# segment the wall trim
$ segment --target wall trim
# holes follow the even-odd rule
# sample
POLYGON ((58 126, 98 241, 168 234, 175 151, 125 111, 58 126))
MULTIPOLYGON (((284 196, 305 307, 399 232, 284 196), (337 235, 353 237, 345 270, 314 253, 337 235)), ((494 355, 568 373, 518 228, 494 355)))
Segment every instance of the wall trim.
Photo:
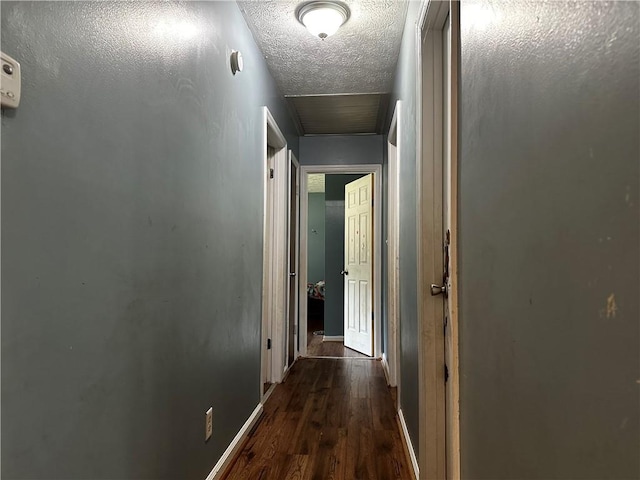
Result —
POLYGON ((387 214, 387 301, 387 351, 388 385, 398 388, 398 398, 400 398, 401 388, 401 380, 399 370, 399 362, 400 348, 399 344, 400 318, 399 300, 400 296, 399 250, 400 220, 400 212, 399 208, 400 202, 400 161, 403 150, 400 140, 403 133, 403 128, 401 124, 402 112, 402 103, 399 99, 395 105, 387 139, 388 179, 387 214))
POLYGON ((343 342, 344 340, 344 336, 323 336, 323 342, 343 342))
POLYGON ((289 149, 287 167, 288 172, 287 207, 287 248, 286 252, 287 260, 287 270, 286 270, 288 282, 291 282, 291 273, 294 273, 295 292, 292 299, 290 287, 286 289, 286 319, 285 340, 285 377, 289 367, 286 366, 288 362, 290 352, 289 350, 290 336, 293 332, 293 364, 299 355, 299 297, 300 293, 299 278, 299 243, 300 233, 299 222, 300 200, 300 164, 292 150, 289 149), (291 217, 292 205, 291 198, 294 198, 296 218, 295 219, 295 245, 291 246, 291 229, 293 221, 291 217), (295 255, 293 265, 291 261, 291 251, 293 247, 295 251, 295 255), (291 184, 295 179, 295 192, 292 192, 291 184), (293 305, 293 328, 291 324, 291 312, 293 305), (292 173, 293 167, 297 171, 294 179, 292 173))
POLYGON ((253 427, 261 417, 263 412, 263 404, 259 403, 247 420, 238 432, 227 448, 206 478, 205 480, 217 480, 221 479, 231 465, 233 461, 243 445, 244 441, 253 427))
POLYGON ((383 353, 381 357, 381 363, 387 384, 389 386, 391 386, 390 379, 389 365, 387 360, 386 353, 383 353))
POLYGON ((260 383, 257 387, 261 398, 263 398, 263 384, 268 383, 277 383, 281 381, 284 368, 286 323, 289 319, 285 318, 289 276, 287 270, 288 257, 287 253, 286 222, 288 194, 288 175, 284 174, 287 170, 288 158, 286 139, 268 109, 265 105, 262 109, 262 152, 263 158, 260 164, 263 169, 263 245, 262 288, 261 363, 260 383), (279 173, 271 180, 268 174, 270 167, 279 173), (267 349, 267 338, 272 339, 272 349, 267 349))
POLYGON ((285 369, 281 383, 284 383, 289 375, 289 372, 290 374, 292 368, 300 356, 296 355, 292 363, 287 367, 285 369))
POLYGON ((275 388, 277 385, 276 383, 272 383, 268 389, 267 390, 263 395, 261 399, 261 403, 264 405, 267 401, 273 392, 274 392, 275 388))
POLYGON ((397 420, 399 424, 402 436, 404 446, 406 451, 405 452, 409 458, 413 469, 413 474, 415 479, 420 479, 418 462, 416 456, 410 437, 404 417, 402 409, 400 408, 397 413, 397 420))
POLYGON ((311 355, 307 355, 302 358, 311 359, 320 359, 325 360, 329 359, 334 360, 359 361, 378 361, 380 358, 372 357, 349 357, 327 356, 311 355))

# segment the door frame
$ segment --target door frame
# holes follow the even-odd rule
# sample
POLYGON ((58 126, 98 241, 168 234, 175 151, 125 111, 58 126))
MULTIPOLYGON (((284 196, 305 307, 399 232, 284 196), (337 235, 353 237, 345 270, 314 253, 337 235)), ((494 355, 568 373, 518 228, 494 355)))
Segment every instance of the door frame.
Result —
POLYGON ((437 478, 460 479, 460 433, 458 327, 458 227, 457 193, 458 189, 458 114, 460 22, 459 3, 451 0, 422 0, 415 30, 416 56, 416 123, 417 181, 418 201, 417 210, 419 258, 418 276, 419 382, 419 456, 420 478, 437 478), (449 117, 451 164, 451 237, 450 241, 449 320, 446 334, 451 336, 451 363, 448 367, 449 378, 446 386, 444 379, 445 349, 445 335, 442 322, 444 311, 441 297, 432 297, 429 290, 430 283, 440 283, 442 276, 442 243, 434 226, 443 220, 442 192, 437 195, 437 185, 443 185, 443 154, 444 120, 443 75, 444 71, 442 33, 448 15, 451 23, 450 94, 449 117), (430 181, 435 188, 426 188, 430 181))
POLYGON ((298 356, 307 356, 307 316, 308 306, 306 289, 308 276, 308 195, 307 174, 373 174, 374 187, 374 266, 373 270, 374 320, 374 358, 380 358, 382 351, 381 333, 382 329, 381 314, 381 265, 382 257, 381 253, 382 225, 381 219, 382 193, 382 164, 364 164, 360 165, 300 165, 300 246, 299 321, 299 334, 300 342, 298 356))
POLYGON ((287 218, 287 267, 288 281, 291 272, 295 273, 298 283, 298 288, 296 289, 297 297, 294 301, 294 319, 293 336, 294 353, 292 363, 288 366, 289 346, 289 334, 292 330, 290 325, 292 300, 290 297, 290 292, 289 283, 287 286, 286 316, 285 345, 285 373, 293 364, 298 356, 299 352, 299 306, 300 290, 299 286, 300 278, 299 272, 300 258, 300 230, 299 226, 300 220, 300 164, 292 150, 288 151, 288 195, 287 218), (292 268, 290 260, 291 244, 290 226, 291 224, 291 207, 290 200, 292 196, 290 189, 292 177, 291 164, 296 166, 296 188, 295 197, 297 217, 295 236, 296 250, 295 263, 292 268))
POLYGON ((263 187, 263 265, 262 278, 261 355, 260 398, 264 403, 270 392, 263 392, 265 383, 278 383, 282 380, 284 372, 284 341, 286 329, 286 291, 288 287, 286 223, 287 193, 288 189, 287 184, 288 177, 286 173, 288 157, 286 139, 279 128, 268 108, 262 107, 263 129, 262 142, 263 150, 262 154, 264 174, 263 187), (267 349, 267 340, 271 338, 271 349, 267 349), (274 169, 274 176, 270 179, 270 169, 274 169))
POLYGON ((400 121, 402 113, 402 103, 399 99, 395 105, 387 139, 388 178, 387 183, 388 187, 387 210, 387 321, 387 351, 382 356, 387 375, 388 386, 397 387, 396 409, 400 405, 401 381, 399 367, 399 356, 400 348, 399 341, 400 319, 399 296, 400 292, 399 259, 399 172, 401 153, 401 126, 400 121))

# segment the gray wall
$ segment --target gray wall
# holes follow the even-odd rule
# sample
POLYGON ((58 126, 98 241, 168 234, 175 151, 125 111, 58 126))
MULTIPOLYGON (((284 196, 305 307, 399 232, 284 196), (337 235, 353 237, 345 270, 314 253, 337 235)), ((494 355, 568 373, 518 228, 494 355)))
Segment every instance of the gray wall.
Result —
POLYGON ((382 135, 335 135, 333 136, 314 136, 300 137, 300 163, 304 165, 336 165, 359 164, 381 164, 382 160, 384 139, 382 135))
MULTIPOLYGON (((415 28, 420 2, 409 2, 394 86, 389 107, 389 115, 387 123, 387 132, 397 99, 402 101, 402 115, 399 121, 402 125, 401 136, 398 140, 401 146, 400 171, 400 194, 399 211, 400 232, 399 245, 400 294, 399 304, 400 326, 400 372, 402 385, 401 406, 415 451, 418 452, 418 353, 417 304, 417 287, 416 172, 416 133, 415 129, 416 117, 415 100, 416 86, 415 49, 415 28)), ((386 230, 382 238, 388 237, 386 230)), ((386 317, 383 323, 387 323, 386 317)))
POLYGON ((460 223, 461 259, 460 269, 462 477, 478 479, 639 478, 639 317, 639 217, 640 57, 639 4, 634 2, 543 2, 535 1, 462 3, 460 223), (484 29, 477 26, 478 17, 488 22, 484 29))
POLYGON ((23 98, 18 111, 2 113, 2 478, 68 479, 204 478, 259 401, 262 234, 261 106, 267 104, 296 152, 297 140, 285 107, 235 2, 148 3, 144 2, 2 2, 2 49, 23 64, 23 98), (228 69, 230 49, 242 50, 246 70, 234 77, 228 69), (214 406, 214 436, 204 444, 204 411, 214 406), (194 25, 192 33, 171 25, 194 25))
POLYGON ((333 174, 325 176, 326 218, 325 249, 325 274, 326 278, 325 293, 324 323, 325 335, 332 336, 344 336, 344 278, 340 273, 344 267, 344 241, 345 237, 344 192, 345 185, 363 176, 362 174, 348 175, 340 175, 333 174))
POLYGON ((325 193, 309 193, 308 198, 308 231, 307 235, 308 241, 308 268, 307 279, 308 283, 315 283, 325 279, 325 193))

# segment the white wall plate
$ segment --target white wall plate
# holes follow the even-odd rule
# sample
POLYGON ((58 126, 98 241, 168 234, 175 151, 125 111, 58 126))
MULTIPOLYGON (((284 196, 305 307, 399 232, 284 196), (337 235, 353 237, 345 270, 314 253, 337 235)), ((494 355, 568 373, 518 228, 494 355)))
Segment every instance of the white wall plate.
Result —
POLYGON ((0 73, 0 102, 2 107, 17 108, 20 102, 21 92, 21 71, 20 64, 11 57, 0 51, 1 60, 0 73))

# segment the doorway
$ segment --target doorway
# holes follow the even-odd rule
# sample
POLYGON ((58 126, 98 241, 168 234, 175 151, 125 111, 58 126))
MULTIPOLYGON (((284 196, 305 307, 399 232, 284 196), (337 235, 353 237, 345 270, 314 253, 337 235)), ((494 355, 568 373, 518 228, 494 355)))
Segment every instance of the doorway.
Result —
POLYGON ((380 294, 380 238, 381 234, 380 211, 373 206, 371 227, 372 293, 367 327, 372 333, 372 344, 366 355, 344 347, 345 327, 345 286, 348 282, 345 265, 345 230, 345 185, 368 175, 371 180, 371 194, 374 198, 380 198, 381 182, 381 165, 325 166, 303 166, 301 168, 300 285, 300 355, 316 356, 373 358, 381 355, 380 294), (308 333, 307 342, 302 341, 304 332, 308 333))
MULTIPOLYGON (((372 175, 356 174, 310 174, 307 179, 308 192, 307 269, 307 356, 353 357, 370 357, 372 352, 371 344, 366 350, 348 342, 356 324, 353 318, 347 319, 348 313, 354 318, 355 310, 344 307, 349 303, 347 296, 353 294, 352 289, 346 288, 358 275, 357 269, 346 263, 348 259, 347 250, 353 251, 353 245, 349 245, 347 234, 347 225, 355 225, 353 221, 349 222, 345 214, 347 209, 346 200, 349 189, 358 191, 356 184, 366 177, 370 180, 372 175), (352 270, 350 276, 347 270, 352 270)), ((368 308, 365 331, 372 332, 370 303, 364 308, 368 308)), ((370 267, 367 272, 369 278, 373 275, 370 267)))

